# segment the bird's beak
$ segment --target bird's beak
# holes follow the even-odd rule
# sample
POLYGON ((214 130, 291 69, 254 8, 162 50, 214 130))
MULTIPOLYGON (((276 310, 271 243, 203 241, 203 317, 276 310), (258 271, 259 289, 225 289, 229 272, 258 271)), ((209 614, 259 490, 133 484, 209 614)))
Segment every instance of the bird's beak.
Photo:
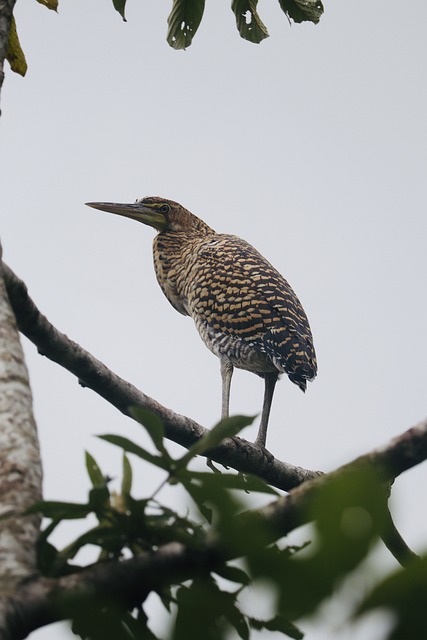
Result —
POLYGON ((112 213, 136 220, 154 228, 160 231, 165 230, 167 226, 167 221, 165 216, 160 212, 152 207, 152 205, 144 204, 138 202, 130 204, 123 203, 93 202, 86 203, 86 205, 99 210, 112 213))

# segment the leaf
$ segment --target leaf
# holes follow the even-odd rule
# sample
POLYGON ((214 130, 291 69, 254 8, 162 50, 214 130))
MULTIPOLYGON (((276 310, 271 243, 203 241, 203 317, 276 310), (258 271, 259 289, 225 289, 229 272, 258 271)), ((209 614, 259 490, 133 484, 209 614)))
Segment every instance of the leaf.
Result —
POLYGON ((106 509, 108 510, 110 506, 110 493, 108 488, 105 484, 102 486, 96 486, 90 490, 89 495, 89 505, 92 511, 96 514, 98 518, 103 518, 105 515, 106 509))
POLYGON ((251 549, 247 559, 253 578, 265 577, 273 582, 277 588, 278 610, 287 619, 294 620, 310 614, 320 603, 331 595, 338 582, 355 569, 366 556, 382 529, 381 516, 383 509, 381 501, 384 497, 384 490, 378 476, 366 469, 349 472, 343 476, 336 477, 332 474, 319 489, 310 511, 309 519, 315 522, 314 528, 315 542, 311 553, 302 557, 288 551, 269 548, 251 549))
POLYGON ((126 22, 125 14, 125 10, 126 0, 113 0, 113 5, 114 7, 119 13, 125 22, 126 22))
POLYGON ((228 608, 230 609, 227 612, 227 618, 229 621, 231 623, 242 640, 249 640, 250 636, 249 627, 246 618, 240 611, 237 606, 228 608))
POLYGON ((12 16, 7 50, 5 56, 9 63, 12 71, 22 76, 25 76, 28 67, 23 50, 22 50, 17 32, 16 24, 14 16, 12 16))
POLYGON ((236 17, 236 24, 241 37, 253 43, 257 44, 269 36, 268 30, 260 18, 256 10, 258 0, 233 0, 232 5, 232 9, 236 17))
POLYGON ((124 452, 123 455, 123 476, 122 480, 121 489, 122 496, 129 496, 131 492, 132 484, 132 468, 128 458, 124 452))
POLYGON ((168 470, 169 466, 167 462, 161 457, 153 455, 135 443, 124 437, 116 435, 100 435, 99 438, 121 448, 128 453, 132 453, 137 456, 146 461, 165 470, 168 470))
POLYGON ((60 552, 60 555, 62 562, 73 559, 80 549, 88 544, 100 547, 104 550, 119 552, 123 545, 123 541, 119 532, 110 526, 106 525, 97 525, 97 526, 84 533, 75 540, 60 552))
POLYGON ((253 618, 249 618, 249 624, 253 629, 258 630, 266 629, 270 631, 277 631, 297 640, 302 640, 304 634, 291 622, 281 615, 277 615, 276 617, 266 621, 253 618))
POLYGON ((37 2, 38 2, 46 7, 51 10, 57 11, 58 5, 58 0, 37 0, 37 2))
POLYGON ((251 584, 251 580, 247 573, 241 569, 237 567, 228 565, 224 565, 223 567, 214 569, 214 573, 229 581, 238 583, 247 586, 251 584))
POLYGON ((141 407, 135 406, 130 408, 130 413, 133 418, 143 426, 144 426, 151 438, 155 446, 159 452, 165 455, 168 455, 163 443, 164 433, 163 423, 159 417, 154 412, 141 407))
POLYGON ((424 637, 427 626, 427 610, 426 606, 427 596, 427 555, 415 560, 404 569, 400 568, 382 581, 364 600, 356 613, 357 616, 379 607, 386 608, 392 612, 394 620, 394 628, 388 637, 393 640, 424 637))
POLYGON ((190 460, 196 456, 206 452, 218 445, 227 437, 233 437, 245 427, 250 425, 253 421, 255 417, 241 416, 233 416, 221 420, 204 436, 191 446, 187 453, 181 458, 176 461, 176 468, 187 466, 190 460))
MULTIPOLYGON (((271 495, 281 495, 276 490, 261 479, 254 476, 239 474, 222 473, 220 474, 213 474, 209 472, 191 472, 191 479, 210 484, 227 489, 234 490, 241 490, 247 492, 254 492, 265 493, 271 495)), ((178 479, 182 478, 179 471, 177 474, 178 479)))
POLYGON ((69 519, 74 519, 85 518, 93 509, 87 504, 71 503, 55 501, 41 501, 36 503, 25 512, 28 513, 40 513, 44 516, 54 520, 69 519))
POLYGON ((58 550, 50 543, 45 540, 44 539, 42 543, 37 543, 37 566, 40 572, 44 575, 49 575, 52 568, 54 567, 58 557, 58 550))
POLYGON ((184 478, 180 478, 181 483, 195 503, 198 508, 200 512, 204 517, 208 523, 212 523, 213 510, 209 507, 205 505, 206 497, 205 493, 201 487, 191 483, 191 480, 187 480, 184 478))
POLYGON ((324 10, 321 0, 279 0, 280 6, 287 16, 296 23, 300 23, 304 21, 309 21, 317 24, 319 21, 324 11, 324 10))
POLYGON ((168 18, 168 26, 167 41, 170 46, 175 49, 185 49, 191 45, 192 40, 198 29, 203 15, 205 4, 205 0, 173 0, 173 4, 172 9, 168 18))
POLYGON ((90 453, 86 451, 85 454, 85 458, 86 468, 90 479, 94 487, 102 485, 105 485, 105 479, 100 468, 95 460, 90 453))
POLYGON ((177 592, 177 603, 178 607, 175 628, 172 636, 173 640, 205 638, 218 640, 225 637, 226 621, 233 617, 241 616, 240 612, 235 611, 235 594, 220 590, 213 579, 208 576, 201 578, 194 579, 189 587, 180 587, 177 592))

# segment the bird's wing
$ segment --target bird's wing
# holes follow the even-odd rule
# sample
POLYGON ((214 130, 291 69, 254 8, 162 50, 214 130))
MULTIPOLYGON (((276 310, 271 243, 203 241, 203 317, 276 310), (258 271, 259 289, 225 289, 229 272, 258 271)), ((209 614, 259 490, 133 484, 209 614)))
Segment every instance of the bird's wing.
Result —
POLYGON ((238 237, 230 235, 218 235, 201 246, 198 263, 201 274, 207 273, 208 277, 195 278, 199 286, 205 289, 205 308, 209 309, 210 322, 215 319, 221 330, 233 333, 254 345, 267 354, 278 368, 287 372, 291 379, 302 387, 305 387, 305 380, 313 378, 316 374, 316 360, 311 332, 307 317, 298 298, 289 284, 273 266, 250 244, 238 237))

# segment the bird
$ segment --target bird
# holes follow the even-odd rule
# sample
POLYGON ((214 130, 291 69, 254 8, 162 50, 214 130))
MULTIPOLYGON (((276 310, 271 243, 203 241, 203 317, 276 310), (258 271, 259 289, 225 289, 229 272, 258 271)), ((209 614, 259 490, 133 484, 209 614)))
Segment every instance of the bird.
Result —
POLYGON ((217 233, 206 223, 177 202, 157 196, 139 198, 133 203, 89 202, 86 206, 136 220, 157 230, 153 243, 153 260, 157 280, 166 298, 179 313, 192 318, 199 334, 206 346, 219 358, 222 386, 221 418, 229 417, 230 390, 234 367, 257 374, 264 379, 264 396, 259 427, 255 445, 265 450, 268 425, 273 396, 277 380, 283 372, 302 390, 306 390, 307 381, 314 379, 317 373, 317 363, 312 334, 306 314, 297 296, 287 281, 252 245, 235 235, 217 233))

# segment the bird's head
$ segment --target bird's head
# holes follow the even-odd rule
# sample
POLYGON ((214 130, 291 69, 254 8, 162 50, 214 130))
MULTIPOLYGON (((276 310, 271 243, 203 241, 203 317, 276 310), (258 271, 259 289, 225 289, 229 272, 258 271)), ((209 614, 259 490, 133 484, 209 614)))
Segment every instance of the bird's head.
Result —
POLYGON ((187 232, 191 232, 208 233, 213 231, 203 221, 179 204, 179 203, 156 196, 137 199, 133 204, 128 204, 101 202, 91 202, 85 204, 93 208, 127 217, 136 220, 154 228, 159 232, 178 232, 182 231, 187 232))

